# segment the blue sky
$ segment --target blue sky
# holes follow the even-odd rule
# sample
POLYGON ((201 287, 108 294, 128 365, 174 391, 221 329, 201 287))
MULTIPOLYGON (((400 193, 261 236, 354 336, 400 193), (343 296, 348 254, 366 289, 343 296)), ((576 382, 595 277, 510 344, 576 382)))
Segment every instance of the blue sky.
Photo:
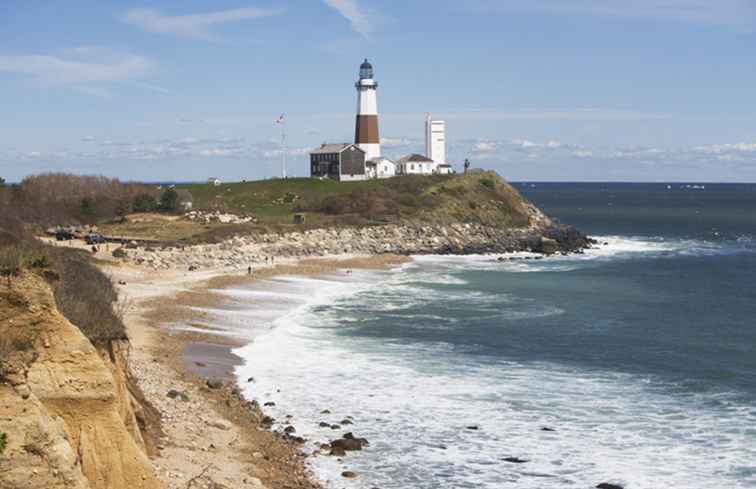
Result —
POLYGON ((446 119, 451 161, 456 164, 468 156, 475 166, 495 169, 511 180, 710 181, 756 182, 756 0, 410 0, 402 2, 372 0, 222 1, 170 1, 145 3, 98 1, 43 2, 8 0, 0 2, 0 174, 11 182, 41 171, 66 171, 144 180, 254 179, 280 172, 280 129, 273 121, 286 113, 290 174, 307 174, 307 150, 320 143, 352 140, 356 94, 353 85, 363 57, 373 61, 379 86, 379 111, 384 155, 395 156, 423 150, 423 119, 427 111, 446 119))

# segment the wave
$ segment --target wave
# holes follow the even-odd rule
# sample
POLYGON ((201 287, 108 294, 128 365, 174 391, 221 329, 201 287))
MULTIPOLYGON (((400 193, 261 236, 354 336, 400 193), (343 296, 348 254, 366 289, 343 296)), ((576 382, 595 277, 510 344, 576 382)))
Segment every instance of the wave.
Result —
POLYGON ((547 363, 503 363, 493 366, 472 364, 441 343, 415 345, 312 333, 308 325, 321 320, 317 313, 300 311, 287 317, 271 334, 237 352, 248 361, 238 372, 240 377, 255 376, 257 383, 247 388, 246 395, 276 402, 270 414, 280 419, 291 413, 298 433, 310 440, 304 450, 315 453, 318 445, 342 433, 318 426, 318 422, 336 423, 350 415, 355 424, 342 431, 352 431, 371 440, 370 450, 347 457, 343 466, 332 457, 318 456, 311 460, 319 476, 331 487, 344 487, 339 474, 347 468, 363 475, 347 487, 423 488, 462 487, 537 489, 545 477, 567 486, 590 487, 608 479, 637 489, 664 487, 748 487, 756 484, 756 476, 747 472, 756 454, 755 435, 743 432, 744 409, 732 400, 737 409, 709 409, 704 394, 680 398, 668 395, 656 380, 609 372, 588 371, 547 363), (516 457, 529 461, 523 465, 504 462, 503 458, 516 457))

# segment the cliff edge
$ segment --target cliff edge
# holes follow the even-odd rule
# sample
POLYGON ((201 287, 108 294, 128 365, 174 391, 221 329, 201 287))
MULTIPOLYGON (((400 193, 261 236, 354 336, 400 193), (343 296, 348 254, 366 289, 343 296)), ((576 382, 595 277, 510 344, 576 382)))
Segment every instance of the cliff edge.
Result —
POLYGON ((126 352, 129 344, 124 340, 112 341, 96 347, 58 311, 50 285, 41 276, 27 272, 10 280, 0 281, 0 438, 0 488, 56 489, 163 489, 147 456, 147 446, 140 425, 144 424, 145 410, 129 381, 126 352))

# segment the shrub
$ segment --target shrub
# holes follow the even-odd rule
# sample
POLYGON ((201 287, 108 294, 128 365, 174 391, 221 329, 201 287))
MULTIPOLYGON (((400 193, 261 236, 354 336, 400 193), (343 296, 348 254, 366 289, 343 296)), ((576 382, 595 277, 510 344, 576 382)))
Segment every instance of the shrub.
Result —
POLYGON ((160 198, 160 209, 166 212, 174 212, 178 210, 178 194, 175 189, 171 188, 167 188, 162 194, 160 198))
POLYGON ((55 285, 54 290, 55 299, 60 312, 83 332, 94 343, 126 338, 125 328, 121 316, 113 309, 117 304, 117 293, 110 280, 97 267, 90 263, 88 255, 80 251, 56 247, 55 270, 61 278, 55 285))
POLYGON ((145 192, 143 192, 136 195, 133 202, 133 210, 136 212, 149 212, 154 211, 157 207, 157 202, 154 196, 145 192))
POLYGON ((25 254, 23 248, 17 245, 0 247, 0 275, 8 277, 9 284, 12 276, 18 275, 23 267, 25 254))
POLYGON ((492 190, 495 189, 496 185, 495 181, 489 178, 485 178, 480 180, 480 184, 492 190))
POLYGON ((6 446, 7 442, 7 437, 6 433, 2 432, 0 432, 0 454, 2 454, 6 446))
POLYGON ((94 216, 96 213, 96 207, 94 199, 90 197, 86 197, 81 199, 80 206, 82 214, 89 216, 94 216))

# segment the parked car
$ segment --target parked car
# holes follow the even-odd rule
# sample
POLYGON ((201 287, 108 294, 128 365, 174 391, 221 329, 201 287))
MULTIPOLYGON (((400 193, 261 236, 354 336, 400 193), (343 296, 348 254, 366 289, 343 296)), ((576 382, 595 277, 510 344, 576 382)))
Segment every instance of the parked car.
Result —
POLYGON ((74 237, 72 233, 70 231, 61 229, 61 230, 56 231, 55 236, 57 241, 65 241, 72 240, 74 237))
POLYGON ((98 233, 89 233, 85 238, 85 242, 90 245, 94 245, 103 243, 107 242, 104 236, 98 233))

